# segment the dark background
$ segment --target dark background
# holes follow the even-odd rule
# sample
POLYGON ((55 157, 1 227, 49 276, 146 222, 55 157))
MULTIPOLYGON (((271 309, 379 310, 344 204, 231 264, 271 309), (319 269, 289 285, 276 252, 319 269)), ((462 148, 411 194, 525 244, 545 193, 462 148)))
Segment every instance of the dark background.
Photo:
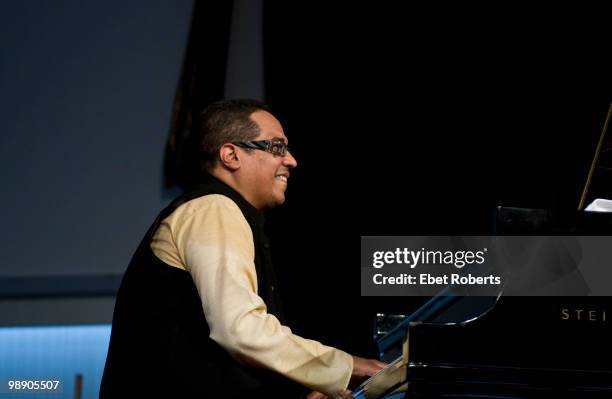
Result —
POLYGON ((575 211, 610 101, 610 64, 606 42, 610 38, 593 15, 582 15, 576 10, 471 10, 461 7, 401 7, 323 10, 315 7, 295 9, 268 3, 265 12, 266 98, 281 118, 299 163, 289 186, 287 208, 272 215, 272 231, 277 241, 278 264, 293 322, 298 330, 356 352, 367 350, 373 314, 377 311, 409 311, 421 302, 417 299, 362 298, 359 293, 357 248, 360 235, 491 235, 495 208, 499 205, 575 211))

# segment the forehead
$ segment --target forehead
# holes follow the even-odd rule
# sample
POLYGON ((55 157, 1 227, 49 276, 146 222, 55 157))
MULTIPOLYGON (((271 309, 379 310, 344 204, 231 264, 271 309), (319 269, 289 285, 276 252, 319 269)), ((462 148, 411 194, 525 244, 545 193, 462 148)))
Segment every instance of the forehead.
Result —
POLYGON ((260 110, 262 111, 257 111, 250 115, 250 118, 259 126, 260 132, 256 139, 265 139, 280 138, 287 142, 287 139, 285 135, 281 124, 273 115, 266 111, 260 110))

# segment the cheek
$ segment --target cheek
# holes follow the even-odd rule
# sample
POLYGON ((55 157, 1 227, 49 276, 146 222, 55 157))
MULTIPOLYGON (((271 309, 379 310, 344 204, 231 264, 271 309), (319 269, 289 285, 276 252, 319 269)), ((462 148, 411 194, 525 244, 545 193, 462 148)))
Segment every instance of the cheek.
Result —
POLYGON ((275 172, 273 168, 271 168, 269 164, 261 164, 259 169, 254 177, 259 190, 268 190, 275 182, 275 172))
POLYGON ((282 165, 275 160, 277 159, 267 159, 261 162, 259 170, 260 178, 261 181, 275 181, 275 177, 282 165))

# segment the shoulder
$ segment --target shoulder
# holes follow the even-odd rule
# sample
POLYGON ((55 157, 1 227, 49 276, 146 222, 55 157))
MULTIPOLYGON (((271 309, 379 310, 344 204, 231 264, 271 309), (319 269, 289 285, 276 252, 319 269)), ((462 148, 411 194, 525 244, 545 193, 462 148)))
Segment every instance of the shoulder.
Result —
POLYGON ((226 196, 219 194, 209 194, 188 201, 176 208, 171 216, 173 215, 181 217, 189 217, 202 212, 226 212, 242 214, 241 210, 233 200, 226 196))

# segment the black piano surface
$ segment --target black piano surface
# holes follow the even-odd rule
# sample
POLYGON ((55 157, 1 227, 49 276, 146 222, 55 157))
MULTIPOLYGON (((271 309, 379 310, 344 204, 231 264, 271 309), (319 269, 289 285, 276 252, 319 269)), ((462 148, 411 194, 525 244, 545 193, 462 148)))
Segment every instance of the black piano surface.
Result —
MULTIPOLYGON (((502 294, 498 297, 454 297, 443 294, 428 300, 418 311, 402 320, 386 334, 377 339, 381 357, 388 362, 403 354, 407 365, 403 371, 403 381, 390 386, 381 394, 368 391, 368 381, 354 392, 357 399, 387 398, 392 399, 420 397, 513 398, 555 397, 590 398, 612 398, 612 297, 506 297, 502 294)), ((512 235, 523 232, 527 235, 600 235, 612 232, 612 215, 580 212, 574 215, 553 215, 543 210, 524 210, 517 208, 503 208, 498 211, 498 233, 512 235)))
MULTIPOLYGON (((542 397, 552 394, 568 397, 612 397, 612 330, 608 321, 612 310, 608 297, 505 297, 501 296, 492 308, 476 319, 465 323, 445 324, 442 315, 428 322, 412 324, 408 328, 408 346, 410 366, 408 370, 409 391, 412 396, 447 397, 477 395, 484 397, 542 397)), ((488 298, 464 298, 471 301, 486 301, 488 298)))

